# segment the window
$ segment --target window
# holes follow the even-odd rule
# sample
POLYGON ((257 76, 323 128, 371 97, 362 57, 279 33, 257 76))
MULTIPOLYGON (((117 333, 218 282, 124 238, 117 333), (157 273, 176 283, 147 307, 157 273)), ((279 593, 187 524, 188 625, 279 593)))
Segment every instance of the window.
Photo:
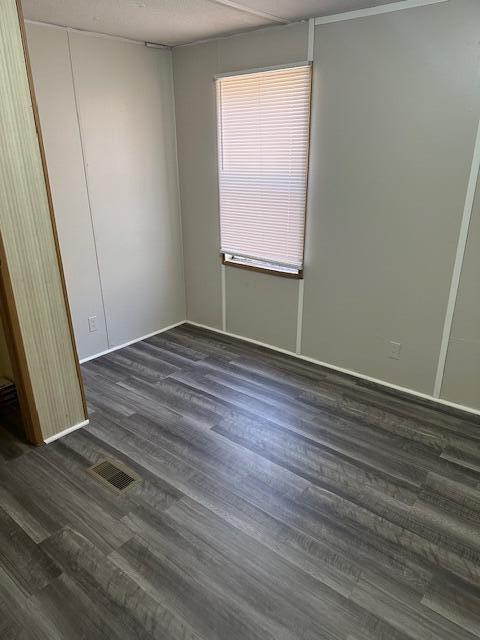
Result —
POLYGON ((303 266, 305 217, 308 163, 311 82, 311 67, 307 62, 300 65, 216 77, 218 141, 221 249, 225 263, 297 277, 301 277, 303 266))

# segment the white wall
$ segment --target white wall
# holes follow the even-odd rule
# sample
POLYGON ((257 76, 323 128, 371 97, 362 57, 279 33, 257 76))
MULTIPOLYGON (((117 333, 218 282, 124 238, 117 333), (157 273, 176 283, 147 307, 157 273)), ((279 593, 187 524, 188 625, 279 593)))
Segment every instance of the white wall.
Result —
POLYGON ((185 318, 185 307, 181 230, 179 214, 174 107, 170 51, 149 48, 120 40, 92 36, 46 26, 27 24, 27 34, 52 189, 60 242, 80 359, 159 330, 185 318), (89 333, 88 320, 90 316, 97 316, 97 332, 89 333))
MULTIPOLYGON (((307 222, 301 355, 432 396, 450 285, 480 109, 480 88, 478 82, 478 31, 480 4, 475 0, 452 0, 448 2, 315 27, 311 162, 307 222), (400 361, 389 357, 389 340, 402 342, 400 361)), ((215 146, 215 102, 213 78, 216 73, 306 60, 307 27, 306 23, 174 49, 174 69, 182 212, 186 254, 187 315, 190 320, 221 329, 223 304, 226 309, 226 331, 294 351, 297 332, 298 281, 225 267, 225 294, 222 298, 218 232, 218 195, 215 146), (199 106, 194 112, 188 107, 193 103, 199 106)), ((479 334, 459 321, 453 325, 455 346, 449 350, 443 398, 480 409, 479 334), (471 338, 468 344, 455 338, 458 333, 471 338)), ((457 314, 469 319, 473 303, 478 305, 478 260, 471 256, 467 286, 457 305, 457 314)))
MULTIPOLYGON (((475 0, 454 1, 315 27, 311 168, 307 222, 303 315, 298 313, 300 282, 270 275, 225 268, 223 293, 219 245, 214 74, 307 59, 308 26, 305 22, 174 49, 173 62, 188 319, 219 329, 225 309, 227 331, 294 352, 298 331, 302 335, 301 354, 396 385, 432 395, 455 254, 480 108, 478 77, 478 31, 480 4, 475 0), (402 342, 401 360, 389 359, 389 340, 402 342)), ((29 25, 29 40, 58 218, 77 337, 82 358, 184 319, 185 310, 180 222, 178 217, 175 123, 170 53, 114 40, 29 25), (98 315, 98 333, 88 334, 87 316, 98 315)), ((480 409, 480 335, 478 331, 478 198, 477 194, 450 342, 441 398, 480 409)))

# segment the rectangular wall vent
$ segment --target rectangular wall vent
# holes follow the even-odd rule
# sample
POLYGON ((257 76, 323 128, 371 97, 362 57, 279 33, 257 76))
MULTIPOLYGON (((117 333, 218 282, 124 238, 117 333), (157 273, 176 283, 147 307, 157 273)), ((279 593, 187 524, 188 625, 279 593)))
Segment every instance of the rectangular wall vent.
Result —
POLYGON ((117 493, 121 493, 140 481, 140 477, 136 474, 115 460, 105 459, 100 461, 88 469, 88 472, 117 493))

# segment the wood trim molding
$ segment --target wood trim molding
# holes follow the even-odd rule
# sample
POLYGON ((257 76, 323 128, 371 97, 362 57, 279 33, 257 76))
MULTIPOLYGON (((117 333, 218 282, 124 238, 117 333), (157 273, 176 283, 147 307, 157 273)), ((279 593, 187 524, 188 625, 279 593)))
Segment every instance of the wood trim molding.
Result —
POLYGON ((40 118, 36 98, 27 42, 24 17, 21 5, 21 0, 16 0, 16 4, 24 53, 26 67, 31 97, 33 113, 37 134, 42 166, 44 175, 49 210, 57 260, 63 293, 68 323, 74 355, 77 374, 83 405, 85 419, 88 419, 88 410, 76 343, 64 272, 55 217, 44 144, 41 129, 40 118))

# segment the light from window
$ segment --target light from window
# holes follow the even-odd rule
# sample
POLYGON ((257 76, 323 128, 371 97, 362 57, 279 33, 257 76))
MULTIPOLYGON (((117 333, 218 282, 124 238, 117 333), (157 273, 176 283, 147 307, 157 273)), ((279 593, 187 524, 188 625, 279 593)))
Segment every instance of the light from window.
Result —
POLYGON ((303 268, 305 217, 308 165, 311 84, 311 66, 307 63, 295 66, 216 77, 217 105, 221 249, 226 262, 240 263, 288 274, 300 274, 303 268))

